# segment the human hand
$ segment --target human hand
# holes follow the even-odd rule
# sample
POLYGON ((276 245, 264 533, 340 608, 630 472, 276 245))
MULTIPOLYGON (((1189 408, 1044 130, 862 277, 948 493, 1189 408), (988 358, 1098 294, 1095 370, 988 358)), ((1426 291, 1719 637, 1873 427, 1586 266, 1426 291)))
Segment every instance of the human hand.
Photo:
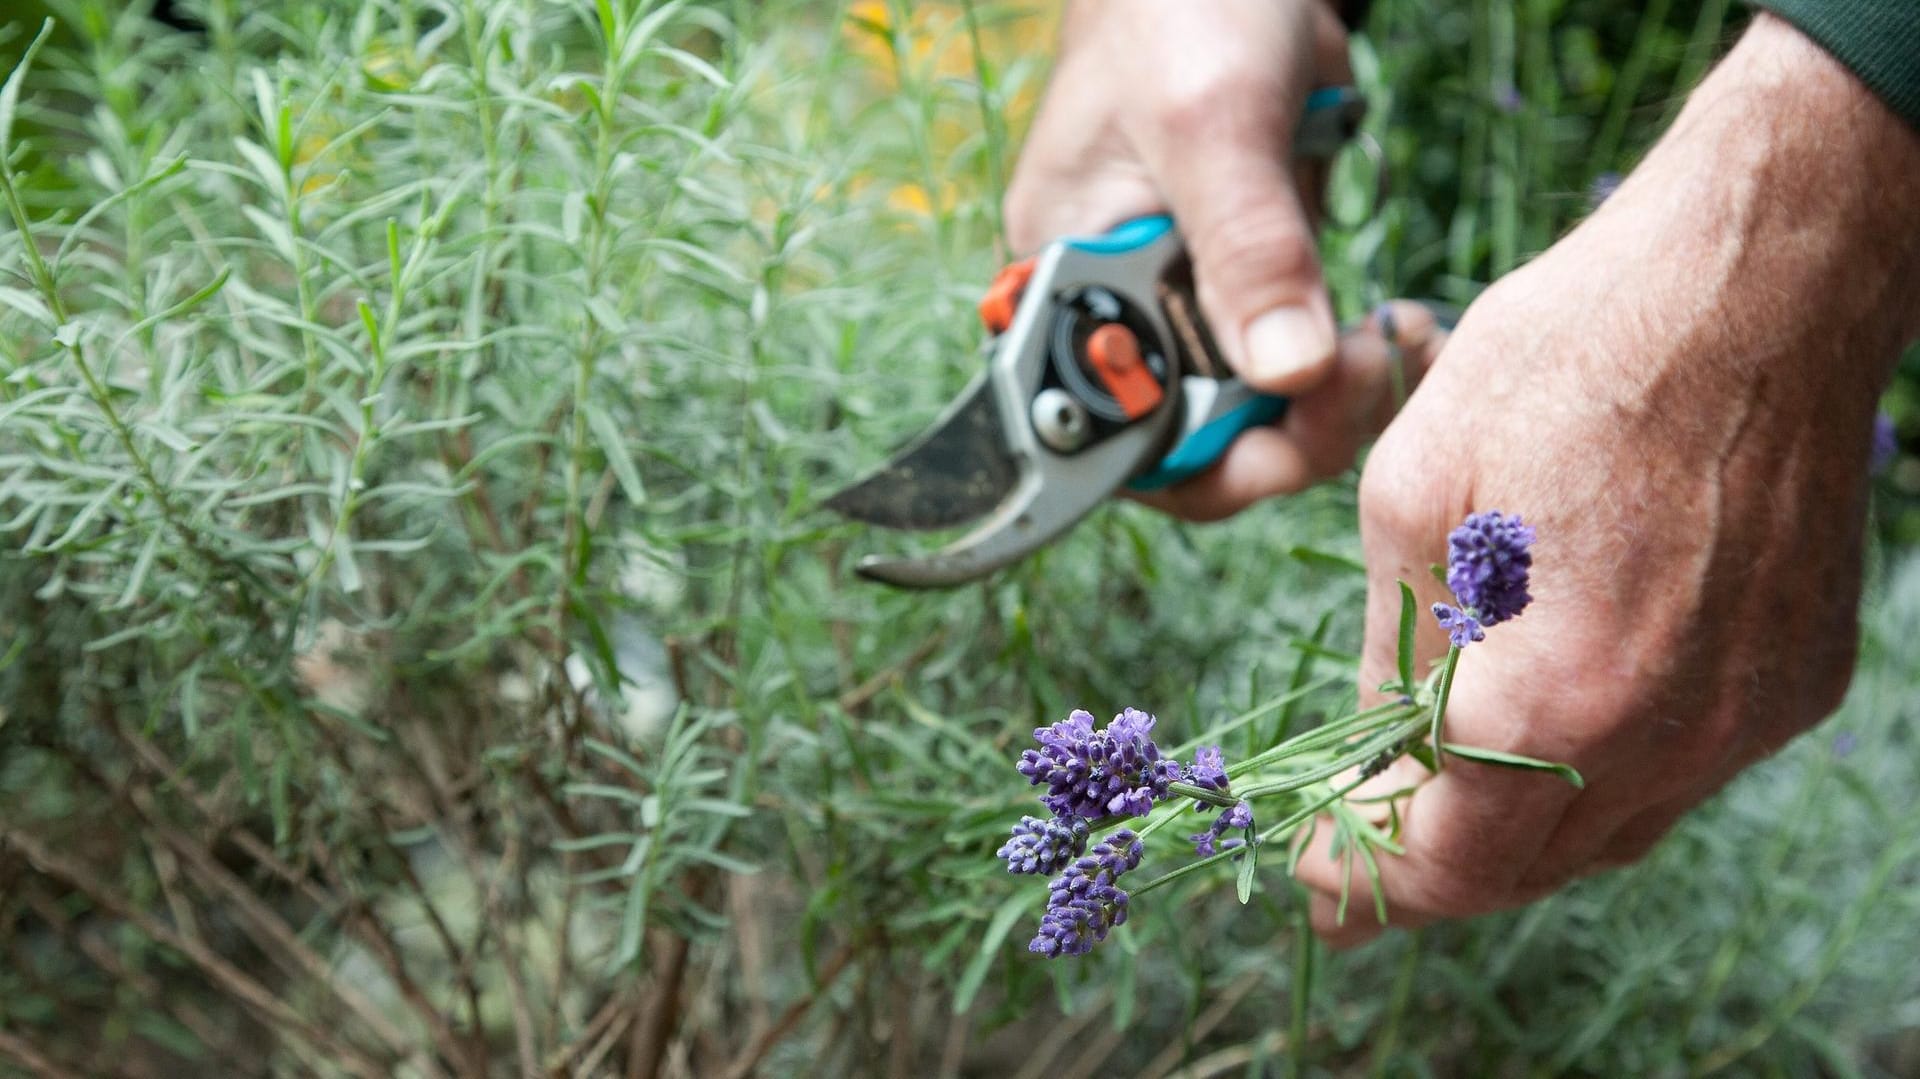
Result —
MULTIPOLYGON (((1639 859, 1685 811, 1836 707, 1852 675, 1870 434, 1875 401, 1900 347, 1920 329, 1911 299, 1920 287, 1920 139, 1827 55, 1783 22, 1763 17, 1694 96, 1671 132, 1601 210, 1534 263, 1496 284, 1468 312, 1435 368, 1375 448, 1361 480, 1362 532, 1370 579, 1363 686, 1392 677, 1401 578, 1432 600, 1445 598, 1426 571, 1468 510, 1519 512, 1537 530, 1531 607, 1463 655, 1447 712, 1447 740, 1574 765, 1587 786, 1450 758, 1436 776, 1407 759, 1382 778, 1386 787, 1417 785, 1402 809, 1404 856, 1380 860, 1380 885, 1392 922, 1409 926, 1527 903, 1584 874, 1639 859)), ((1296 872, 1315 892, 1314 927, 1334 944, 1353 944, 1380 931, 1371 914, 1334 918, 1343 872, 1322 830, 1296 872)), ((1445 636, 1423 616, 1422 654, 1439 653, 1445 636)), ((1368 911, 1369 878, 1355 870, 1353 911, 1368 911)))
MULTIPOLYGON (((1056 70, 1013 177, 1005 205, 1009 238, 1018 250, 1031 251, 1062 234, 1099 232, 1126 218, 1170 210, 1194 259, 1199 300, 1227 362, 1243 380, 1266 392, 1300 395, 1326 383, 1337 369, 1334 319, 1320 276, 1307 200, 1290 164, 1292 139, 1306 96, 1314 87, 1349 82, 1344 30, 1323 0, 1198 0, 1173 6, 1156 0, 1082 0, 1069 8, 1056 70)), ((1299 488, 1330 472, 1325 462, 1338 454, 1303 433, 1342 426, 1326 418, 1344 409, 1301 399, 1286 426, 1243 434, 1213 471, 1147 500, 1190 516, 1222 516, 1257 498, 1299 488)), ((1350 446, 1332 472, 1351 463, 1350 446)))

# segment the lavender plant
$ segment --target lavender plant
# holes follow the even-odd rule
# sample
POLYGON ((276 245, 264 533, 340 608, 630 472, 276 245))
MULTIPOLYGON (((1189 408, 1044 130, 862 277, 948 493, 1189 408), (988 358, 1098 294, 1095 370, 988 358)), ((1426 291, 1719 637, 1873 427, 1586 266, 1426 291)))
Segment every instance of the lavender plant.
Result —
MULTIPOLYGON (((1049 883, 1046 910, 1028 951, 1048 958, 1084 955, 1126 921, 1132 898, 1225 859, 1239 861, 1238 894, 1243 905, 1252 898, 1260 849, 1277 844, 1295 860, 1325 813, 1336 830, 1333 847, 1350 864, 1358 856, 1377 884, 1377 857, 1397 853, 1399 790, 1375 798, 1390 805, 1385 828, 1349 808, 1343 801, 1404 753, 1437 770, 1449 754, 1498 765, 1555 772, 1578 786, 1581 777, 1567 766, 1442 742, 1448 693, 1463 649, 1485 638, 1485 628, 1518 618, 1528 605, 1534 529, 1496 510, 1472 514, 1449 535, 1448 561, 1434 572, 1449 584, 1458 605, 1434 604, 1431 611, 1450 639, 1450 649, 1428 677, 1415 683, 1413 594, 1403 581, 1397 681, 1381 688, 1388 702, 1339 717, 1228 766, 1219 745, 1200 746, 1185 766, 1165 754, 1151 735, 1157 718, 1130 706, 1099 729, 1090 713, 1077 709, 1065 720, 1033 731, 1038 747, 1023 751, 1016 768, 1036 788, 1052 819, 1024 817, 998 854, 1012 874, 1061 873, 1049 883), (1189 837, 1198 858, 1127 891, 1119 879, 1140 865, 1147 838, 1190 810, 1215 815, 1208 828, 1189 837), (1140 816, 1151 818, 1137 831, 1120 827, 1082 856, 1090 831, 1140 816), (1269 805, 1276 824, 1256 830, 1255 802, 1269 805), (1417 740, 1423 729, 1431 732, 1430 743, 1417 740)), ((1376 886, 1376 915, 1386 919, 1376 886)))
MULTIPOLYGON (((1296 801, 1248 793, 1329 754, 1224 775, 1313 725, 1355 713, 1347 678, 1359 629, 1352 483, 1334 482, 1199 531, 1120 504, 993 583, 942 597, 861 589, 846 574, 847 531, 806 507, 933 417, 977 367, 972 303, 997 264, 998 201, 1050 53, 1052 5, 1023 0, 27 0, 0 11, 0 159, 17 196, 0 227, 0 1073, 96 1075, 599 1075, 1024 1074, 1273 1074, 1282 1058, 1336 1074, 1673 1073, 1705 1068, 1893 1072, 1912 1026, 1919 830, 1896 794, 1920 785, 1911 751, 1920 566, 1894 553, 1852 701, 1827 736, 1802 739, 1695 815, 1647 864, 1518 913, 1278 963, 1292 915, 1280 886, 1231 903, 1240 831, 1228 807, 1167 792, 1148 815, 1065 828, 1005 780, 1029 727, 1125 685, 1157 711, 1162 758, 1191 764, 1217 742, 1224 793, 1249 801, 1257 837, 1296 801), (1138 865, 1102 883, 1129 893, 1126 924, 1078 963, 1023 962, 1045 888, 1103 840, 1160 822, 1138 865), (994 851, 1025 811, 1036 881, 1012 890, 994 851), (1155 892, 1148 878, 1188 863, 1192 835, 1228 858, 1155 892), (1271 587, 1213 593, 1190 582, 1257 579, 1271 587), (1187 716, 1234 716, 1182 744, 1187 716), (1276 1030, 1272 1002, 1293 995, 1296 1025, 1276 1030), (59 24, 23 64, 47 13, 59 24)), ((1740 5, 1483 5, 1464 0, 1378 0, 1354 64, 1393 175, 1385 203, 1361 154, 1336 169, 1324 273, 1344 315, 1398 294, 1464 302, 1585 213, 1588 181, 1649 141, 1740 5), (1534 106, 1509 115, 1472 90, 1504 77, 1534 106)), ((1911 428, 1913 358, 1888 410, 1911 428)), ((1895 461, 1882 492, 1914 489, 1912 458, 1895 461)), ((1317 827, 1359 827, 1336 801, 1317 827)), ((1275 884, 1278 846, 1252 852, 1275 884)))

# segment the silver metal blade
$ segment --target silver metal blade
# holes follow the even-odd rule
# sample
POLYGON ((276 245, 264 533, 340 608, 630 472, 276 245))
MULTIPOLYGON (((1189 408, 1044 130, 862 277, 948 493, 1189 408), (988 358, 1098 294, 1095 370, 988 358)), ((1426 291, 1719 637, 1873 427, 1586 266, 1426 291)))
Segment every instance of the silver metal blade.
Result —
POLYGON ((991 513, 1017 485, 1021 469, 1007 442, 995 393, 983 372, 946 411, 932 429, 867 476, 826 500, 825 506, 849 518, 884 527, 909 530, 937 530, 965 524, 991 513))

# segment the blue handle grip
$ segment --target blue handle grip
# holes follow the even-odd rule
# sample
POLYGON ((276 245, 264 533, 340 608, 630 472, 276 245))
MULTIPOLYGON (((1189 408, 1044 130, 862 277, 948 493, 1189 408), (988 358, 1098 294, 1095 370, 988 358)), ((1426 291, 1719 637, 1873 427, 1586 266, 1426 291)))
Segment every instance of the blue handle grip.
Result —
POLYGON ((1140 491, 1157 490, 1188 479, 1213 466, 1236 438, 1249 428, 1271 424, 1283 416, 1288 406, 1287 398, 1267 395, 1254 395, 1204 424, 1181 439, 1153 469, 1129 481, 1127 487, 1140 491))

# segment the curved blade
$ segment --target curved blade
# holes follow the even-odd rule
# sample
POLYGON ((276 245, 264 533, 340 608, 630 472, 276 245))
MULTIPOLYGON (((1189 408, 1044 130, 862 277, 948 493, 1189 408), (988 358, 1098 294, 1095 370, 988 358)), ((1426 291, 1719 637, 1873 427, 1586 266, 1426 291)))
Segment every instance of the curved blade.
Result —
POLYGON ((869 475, 826 500, 826 507, 847 517, 883 527, 913 530, 944 529, 967 523, 992 512, 1018 483, 1020 467, 1009 446, 989 378, 984 374, 975 380, 928 432, 869 475))

